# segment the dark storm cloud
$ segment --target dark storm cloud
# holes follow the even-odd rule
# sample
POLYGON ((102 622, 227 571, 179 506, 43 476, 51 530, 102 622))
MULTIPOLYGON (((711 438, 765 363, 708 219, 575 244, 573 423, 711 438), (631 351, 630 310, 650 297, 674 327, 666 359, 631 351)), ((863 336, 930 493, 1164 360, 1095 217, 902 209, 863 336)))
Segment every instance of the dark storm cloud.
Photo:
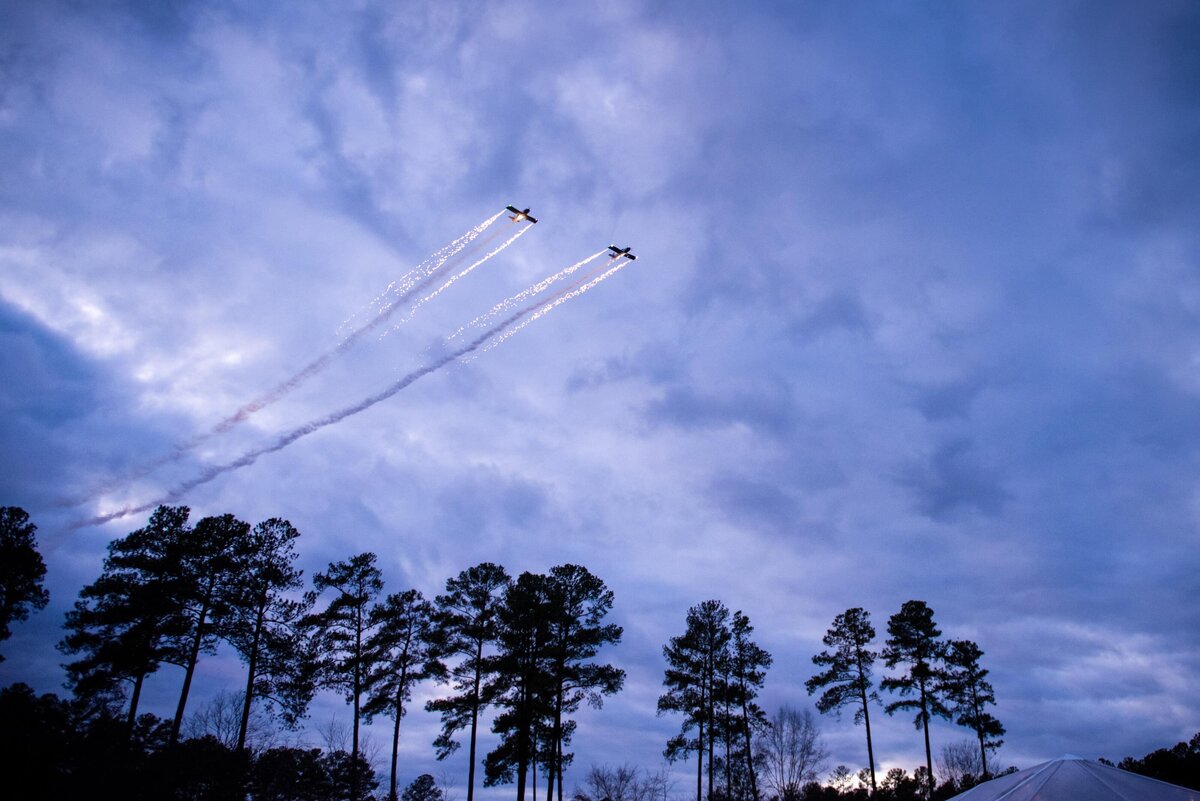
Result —
POLYGON ((914 465, 896 479, 912 490, 916 507, 921 513, 939 521, 948 519, 958 510, 972 510, 988 516, 998 516, 1011 496, 985 466, 981 465, 970 441, 956 440, 939 446, 924 463, 914 465))
POLYGON ((0 462, 7 466, 0 477, 1 504, 23 506, 29 511, 47 513, 58 499, 71 496, 103 476, 104 467, 112 469, 124 459, 163 442, 160 423, 149 417, 135 419, 126 413, 131 401, 128 391, 100 365, 34 319, 7 304, 0 302, 0 411, 5 421, 5 436, 0 439, 0 462), (88 459, 72 457, 82 451, 88 459))

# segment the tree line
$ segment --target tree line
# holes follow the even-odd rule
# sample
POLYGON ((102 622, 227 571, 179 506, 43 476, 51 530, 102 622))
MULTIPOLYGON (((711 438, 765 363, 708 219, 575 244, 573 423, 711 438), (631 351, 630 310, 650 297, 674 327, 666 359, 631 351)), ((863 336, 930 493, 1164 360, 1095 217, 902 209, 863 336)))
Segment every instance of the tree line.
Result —
MULTIPOLYGON (((360 724, 385 719, 391 734, 386 799, 398 799, 397 765, 402 724, 418 684, 434 682, 448 689, 424 707, 440 717, 441 729, 433 745, 439 760, 467 746, 466 798, 473 801, 480 766, 484 786, 515 784, 518 800, 542 783, 546 801, 565 801, 564 776, 573 759, 574 715, 585 702, 597 707, 624 684, 622 670, 595 660, 604 647, 620 643, 622 628, 605 620, 613 605, 613 593, 584 567, 570 564, 512 577, 499 565, 483 562, 447 580, 443 593, 427 600, 416 588, 387 594, 375 553, 359 553, 315 573, 308 588, 295 564, 298 530, 277 517, 252 525, 227 514, 191 521, 187 506, 160 506, 143 527, 109 543, 100 576, 82 589, 66 620, 60 644, 73 700, 64 706, 13 689, 6 698, 25 714, 56 719, 69 714, 118 738, 148 766, 177 762, 191 690, 199 664, 225 644, 237 654, 244 668, 236 715, 229 715, 228 742, 218 743, 247 782, 266 755, 250 747, 251 721, 261 714, 287 729, 299 726, 317 690, 339 693, 350 707, 349 748, 275 750, 267 761, 272 775, 303 774, 351 799, 367 798, 378 782, 360 741, 360 724), (181 669, 178 697, 169 721, 139 714, 143 686, 165 664, 181 669), (496 740, 481 759, 478 730, 486 712, 496 740)), ((868 767, 858 774, 858 789, 885 800, 913 785, 928 799, 935 791, 929 729, 932 717, 950 718, 976 735, 979 768, 957 770, 955 786, 989 777, 988 756, 1000 745, 1004 729, 988 709, 996 703, 976 643, 942 638, 927 604, 912 600, 891 617, 882 651, 873 650, 876 634, 867 611, 855 607, 837 616, 812 660, 819 672, 805 683, 823 714, 853 708, 855 724, 865 724, 868 767), (881 690, 893 694, 885 713, 911 712, 925 742, 926 763, 910 780, 902 770, 877 781, 870 715, 881 690), (873 671, 879 658, 893 671, 876 685, 873 671)), ((679 716, 680 728, 662 752, 670 763, 695 756, 696 801, 790 800, 856 792, 853 772, 841 767, 826 785, 815 784, 825 757, 812 715, 785 707, 769 717, 757 700, 774 659, 755 640, 748 615, 711 599, 687 610, 683 632, 662 647, 666 666, 657 714, 679 716)), ((0 507, 0 553, 4 558, 1 632, 47 602, 29 516, 16 507, 0 507)), ((616 786, 664 787, 662 776, 639 783, 616 782, 616 786)), ((595 766, 588 780, 607 775, 595 766)))
MULTIPOLYGON (((688 610, 685 631, 664 646, 666 692, 658 699, 658 712, 682 714, 681 731, 669 740, 663 754, 670 761, 696 755, 695 801, 723 801, 761 798, 759 776, 776 801, 794 801, 811 795, 822 757, 817 728, 811 718, 784 707, 770 720, 755 700, 772 663, 772 656, 752 640, 753 626, 742 611, 732 612, 719 601, 710 599, 688 610)), ((888 622, 888 635, 882 653, 871 650, 876 634, 867 611, 855 607, 837 616, 822 640, 828 649, 811 658, 820 671, 805 683, 810 694, 820 693, 816 708, 827 713, 853 708, 855 722, 866 725, 868 766, 864 780, 873 795, 880 794, 870 723, 871 705, 881 703, 874 681, 874 666, 879 657, 896 672, 880 681, 879 688, 896 696, 884 709, 885 713, 914 712, 914 726, 923 732, 927 766, 914 778, 924 797, 931 798, 935 790, 928 722, 935 716, 951 719, 973 731, 978 741, 981 770, 974 780, 990 778, 986 755, 1000 746, 1004 728, 987 708, 995 705, 995 694, 980 663, 983 651, 969 640, 943 640, 926 602, 911 599, 888 622)), ((883 796, 896 792, 901 778, 891 775, 883 796)))
MULTIPOLYGON (((603 647, 620 643, 622 627, 604 621, 613 606, 613 592, 583 566, 567 564, 513 578, 500 565, 484 562, 446 581, 445 592, 429 601, 415 588, 383 596, 384 582, 375 553, 360 553, 316 573, 307 592, 295 563, 298 532, 287 520, 273 518, 253 526, 228 514, 202 518, 191 525, 188 507, 159 506, 145 526, 109 543, 100 576, 83 589, 68 616, 59 650, 71 660, 65 665, 73 702, 34 698, 29 688, 11 687, 4 697, 14 716, 81 721, 111 742, 114 733, 149 766, 180 762, 156 755, 178 750, 196 668, 224 642, 236 652, 245 668, 232 765, 241 767, 221 774, 251 777, 263 761, 248 751, 247 738, 253 711, 264 710, 285 727, 297 727, 316 691, 326 689, 342 695, 352 709, 350 752, 327 759, 296 749, 270 755, 294 774, 322 773, 350 799, 370 798, 373 778, 360 746, 360 724, 378 717, 389 719, 392 731, 388 799, 397 799, 397 759, 401 726, 417 685, 429 681, 449 684, 450 692, 426 704, 442 721, 435 745, 439 759, 457 750, 464 731, 470 753, 467 801, 474 797, 478 726, 482 712, 493 708, 492 729, 499 741, 483 760, 485 786, 516 782, 520 800, 542 768, 547 801, 563 800, 563 772, 574 756, 568 749, 576 727, 572 717, 585 701, 596 707, 623 686, 624 671, 594 660, 603 647), (144 683, 165 664, 183 669, 178 698, 170 723, 138 714, 144 683)), ((0 512, 0 546, 34 554, 39 570, 23 568, 31 559, 4 560, 2 635, 8 636, 7 622, 45 605, 44 566, 34 544, 34 528, 23 511, 6 506, 0 512)))
POLYGON ((805 683, 810 694, 822 691, 816 706, 822 713, 839 712, 846 707, 854 709, 854 722, 865 724, 870 786, 872 793, 878 789, 870 724, 870 702, 880 700, 874 686, 873 673, 876 660, 882 655, 885 666, 899 671, 881 680, 879 688, 896 696, 883 709, 889 716, 899 712, 913 712, 915 728, 923 733, 926 764, 919 781, 927 798, 932 797, 935 789, 929 725, 934 716, 949 719, 973 732, 978 741, 982 780, 991 777, 987 760, 988 752, 1000 747, 1005 728, 986 708, 995 705, 994 691, 987 679, 988 671, 979 664, 984 652, 971 640, 942 640, 931 610, 923 600, 908 600, 887 622, 888 635, 881 653, 870 649, 876 635, 867 610, 852 607, 836 617, 822 640, 827 649, 813 657, 813 663, 824 669, 805 683))

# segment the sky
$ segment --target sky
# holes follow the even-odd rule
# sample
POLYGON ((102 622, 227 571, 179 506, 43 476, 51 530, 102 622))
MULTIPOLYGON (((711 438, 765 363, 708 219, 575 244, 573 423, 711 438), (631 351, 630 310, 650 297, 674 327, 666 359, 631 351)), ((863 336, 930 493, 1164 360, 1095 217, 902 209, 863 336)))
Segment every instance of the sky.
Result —
MULTIPOLYGON (((144 524, 146 513, 83 527, 77 521, 168 498, 173 487, 373 394, 452 351, 443 338, 508 296, 613 244, 632 247, 638 260, 468 362, 452 361, 368 409, 181 494, 195 518, 228 512, 252 523, 279 515, 296 525, 305 576, 366 549, 377 552, 389 593, 415 586, 430 597, 464 567, 493 560, 514 573, 582 563, 612 588, 623 641, 605 655, 628 673, 624 691, 580 717, 575 765, 630 763, 656 769, 679 720, 655 717, 666 640, 682 632, 687 608, 712 597, 746 613, 775 661, 760 699, 766 708, 812 705, 803 687, 832 618, 851 606, 868 609, 880 634, 906 599, 926 600, 944 634, 980 644, 1007 731, 999 762, 1023 767, 1067 753, 1115 760, 1177 743, 1200 727, 1200 112, 1200 8, 1189 2, 942 3, 494 2, 0 2, 0 503, 29 510, 48 568, 49 608, 14 626, 0 678, 62 692, 61 616, 100 570, 106 543, 144 524), (399 326, 369 333, 293 394, 157 470, 138 473, 332 349, 387 287, 508 204, 529 207, 540 223, 399 326)), ((401 781, 423 772, 464 774, 463 761, 433 762, 436 717, 415 710, 402 737, 401 781)), ((907 717, 872 716, 878 762, 911 769, 923 760, 921 736, 907 717)), ((833 765, 866 766, 864 733, 849 716, 820 718, 833 765)), ((202 661, 192 709, 238 684, 241 666, 228 654, 202 661)), ((148 688, 147 709, 169 715, 182 675, 165 667, 148 688)), ((349 715, 341 700, 323 695, 312 708, 312 728, 349 715)), ((970 733, 940 721, 930 729, 935 750, 970 733)))

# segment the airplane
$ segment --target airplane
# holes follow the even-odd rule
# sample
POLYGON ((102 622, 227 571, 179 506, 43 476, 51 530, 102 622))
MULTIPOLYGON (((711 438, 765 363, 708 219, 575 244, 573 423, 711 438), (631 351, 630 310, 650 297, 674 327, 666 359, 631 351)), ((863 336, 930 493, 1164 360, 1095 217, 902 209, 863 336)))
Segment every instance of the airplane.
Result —
POLYGON ((537 224, 538 220, 529 215, 530 209, 527 208, 522 211, 511 205, 505 207, 507 211, 512 212, 510 219, 514 222, 518 222, 522 220, 527 220, 533 224, 537 224))
POLYGON ((614 260, 623 256, 631 260, 636 260, 637 257, 630 252, 631 248, 627 247, 620 249, 613 245, 608 246, 608 248, 612 252, 611 256, 614 260))

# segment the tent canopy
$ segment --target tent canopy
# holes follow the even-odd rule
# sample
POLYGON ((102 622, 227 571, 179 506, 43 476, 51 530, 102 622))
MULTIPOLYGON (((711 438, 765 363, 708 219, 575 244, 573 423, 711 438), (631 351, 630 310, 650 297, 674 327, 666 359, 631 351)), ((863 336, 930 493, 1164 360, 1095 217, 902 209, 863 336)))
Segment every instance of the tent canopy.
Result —
POLYGON ((1200 792, 1146 777, 1099 763, 1074 757, 1064 757, 988 781, 954 797, 951 801, 1200 801, 1200 792))

